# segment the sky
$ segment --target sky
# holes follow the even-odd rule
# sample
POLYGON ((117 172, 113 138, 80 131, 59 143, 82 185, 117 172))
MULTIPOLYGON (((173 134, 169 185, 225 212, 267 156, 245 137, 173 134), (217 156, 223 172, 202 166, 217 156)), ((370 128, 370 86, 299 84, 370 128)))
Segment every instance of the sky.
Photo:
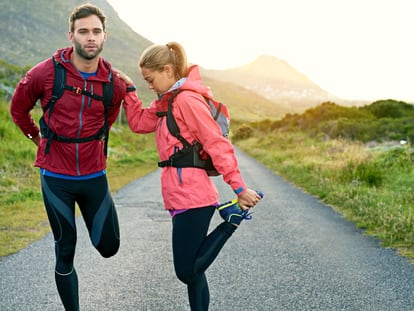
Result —
POLYGON ((328 92, 344 99, 363 100, 393 99, 414 102, 414 1, 410 0, 214 0, 205 1, 197 0, 159 0, 155 1, 117 0, 108 0, 120 17, 135 31, 152 42, 160 44, 176 41, 182 44, 186 50, 189 61, 208 69, 227 69, 251 63, 261 55, 271 55, 283 60, 328 92))

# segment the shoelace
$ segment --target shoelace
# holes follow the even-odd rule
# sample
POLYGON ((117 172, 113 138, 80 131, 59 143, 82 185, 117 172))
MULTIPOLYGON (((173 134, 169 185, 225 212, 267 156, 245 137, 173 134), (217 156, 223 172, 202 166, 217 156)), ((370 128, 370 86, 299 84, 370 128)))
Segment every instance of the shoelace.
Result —
POLYGON ((242 219, 247 220, 251 220, 253 218, 252 215, 255 212, 250 212, 250 210, 245 210, 241 215, 242 219))

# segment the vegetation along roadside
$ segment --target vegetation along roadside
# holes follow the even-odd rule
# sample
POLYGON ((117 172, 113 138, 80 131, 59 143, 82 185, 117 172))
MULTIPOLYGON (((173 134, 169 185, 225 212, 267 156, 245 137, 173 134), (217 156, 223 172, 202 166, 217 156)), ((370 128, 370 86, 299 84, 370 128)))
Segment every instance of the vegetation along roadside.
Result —
MULTIPOLYGON (((379 238, 384 246, 398 249, 400 253, 414 260, 413 214, 414 186, 413 156, 410 143, 414 138, 414 105, 385 99, 362 107, 344 107, 328 102, 307 110, 301 114, 288 114, 282 119, 276 121, 266 120, 250 122, 240 122, 232 119, 231 140, 239 147, 288 180, 332 207, 369 234, 379 238)), ((9 117, 9 99, 15 82, 22 74, 12 67, 10 72, 0 72, 0 137, 1 142, 0 157, 0 257, 17 252, 50 231, 41 197, 38 170, 32 166, 36 150, 35 146, 25 139, 9 117)), ((111 190, 115 192, 127 183, 155 169, 158 158, 153 135, 137 135, 131 132, 125 123, 117 122, 111 131, 108 167, 108 173, 111 190)), ((37 108, 35 118, 39 119, 41 111, 37 108)))
POLYGON ((264 121, 241 125, 233 133, 233 141, 246 152, 280 175, 311 194, 319 198, 367 233, 380 239, 383 246, 395 248, 403 255, 414 261, 414 190, 414 176, 413 163, 414 157, 410 142, 414 140, 414 106, 390 100, 376 102, 362 108, 344 108, 331 103, 326 103, 311 109, 300 115, 288 115, 280 121, 264 121))

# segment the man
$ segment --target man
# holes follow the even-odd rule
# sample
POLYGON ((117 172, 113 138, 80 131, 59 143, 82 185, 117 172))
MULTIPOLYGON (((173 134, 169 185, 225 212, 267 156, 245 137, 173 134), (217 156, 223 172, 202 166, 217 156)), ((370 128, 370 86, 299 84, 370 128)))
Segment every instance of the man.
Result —
POLYGON ((68 36, 73 46, 58 50, 52 57, 34 66, 19 83, 11 102, 11 115, 24 134, 38 146, 35 166, 39 167, 44 203, 55 240, 56 263, 55 272, 56 285, 65 310, 79 310, 78 285, 77 275, 73 263, 76 243, 75 202, 79 206, 93 244, 103 257, 110 257, 116 254, 120 244, 117 214, 109 191, 106 174, 106 147, 109 130, 118 115, 122 100, 127 90, 125 83, 112 73, 111 65, 100 56, 106 37, 106 18, 99 8, 90 4, 86 4, 75 8, 69 18, 69 31, 68 36), (54 82, 58 75, 55 66, 64 67, 65 85, 62 96, 56 100, 57 96, 52 96, 54 82), (39 99, 45 115, 40 121, 42 136, 29 113, 39 99), (108 82, 112 79, 113 86, 108 82))

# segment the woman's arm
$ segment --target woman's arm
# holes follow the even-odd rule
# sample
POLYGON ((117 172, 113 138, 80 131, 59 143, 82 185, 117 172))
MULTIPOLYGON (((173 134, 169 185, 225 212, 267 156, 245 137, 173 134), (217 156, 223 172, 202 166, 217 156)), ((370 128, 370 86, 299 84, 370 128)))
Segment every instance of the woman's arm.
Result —
POLYGON ((136 93, 134 83, 131 78, 121 71, 116 69, 116 73, 118 77, 126 83, 127 89, 126 96, 125 94, 123 105, 129 126, 133 132, 142 134, 154 132, 158 121, 158 117, 156 113, 155 105, 151 105, 151 107, 147 108, 142 108, 142 102, 136 93))

